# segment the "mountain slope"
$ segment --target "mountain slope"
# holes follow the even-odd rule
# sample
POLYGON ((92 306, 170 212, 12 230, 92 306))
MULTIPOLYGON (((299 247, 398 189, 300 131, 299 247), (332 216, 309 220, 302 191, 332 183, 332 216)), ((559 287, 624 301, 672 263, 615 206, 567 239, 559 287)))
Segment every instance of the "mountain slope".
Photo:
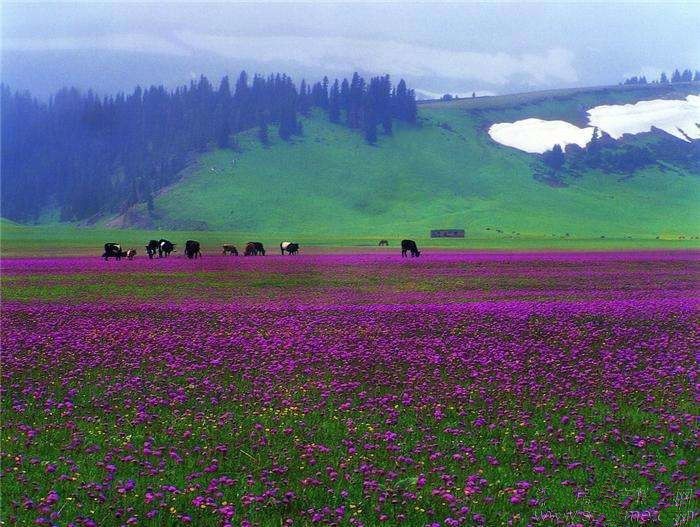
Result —
MULTIPOLYGON (((667 163, 626 174, 608 174, 592 169, 564 179, 561 185, 553 186, 535 179, 540 163, 537 157, 494 143, 485 132, 490 123, 532 117, 580 121, 590 105, 629 102, 659 96, 659 88, 580 90, 570 93, 547 93, 537 97, 488 98, 421 105, 421 123, 419 127, 396 126, 392 136, 381 136, 377 146, 367 146, 360 134, 330 123, 320 113, 303 120, 304 135, 288 143, 280 140, 271 128, 272 145, 262 147, 253 132, 239 136, 241 151, 219 150, 205 154, 181 181, 156 198, 154 215, 149 215, 141 205, 112 224, 165 228, 225 229, 295 236, 312 233, 326 235, 424 236, 430 228, 465 228, 469 236, 487 237, 496 233, 517 235, 589 237, 617 237, 696 236, 700 227, 700 174, 667 163)), ((670 95, 676 97, 700 91, 690 85, 670 95)))

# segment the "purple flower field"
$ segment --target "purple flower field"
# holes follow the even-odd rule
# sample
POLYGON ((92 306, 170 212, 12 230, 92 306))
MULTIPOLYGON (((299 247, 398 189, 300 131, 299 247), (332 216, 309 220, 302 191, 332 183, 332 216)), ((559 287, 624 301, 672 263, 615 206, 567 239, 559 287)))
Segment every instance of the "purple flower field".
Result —
POLYGON ((2 523, 8 525, 194 525, 217 526, 328 525, 377 526, 562 525, 566 526, 697 525, 700 494, 697 453, 699 255, 697 251, 603 253, 437 253, 410 260, 387 254, 281 256, 112 261, 97 258, 11 259, 2 260, 2 523))

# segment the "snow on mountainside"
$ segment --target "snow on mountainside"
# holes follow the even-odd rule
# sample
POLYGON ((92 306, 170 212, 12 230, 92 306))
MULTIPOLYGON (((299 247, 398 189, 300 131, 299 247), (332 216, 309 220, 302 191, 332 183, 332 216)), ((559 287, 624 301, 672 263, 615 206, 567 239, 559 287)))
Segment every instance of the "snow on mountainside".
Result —
POLYGON ((543 153, 553 148, 555 144, 560 144, 563 148, 568 144, 576 144, 583 147, 591 140, 594 128, 590 127, 580 128, 570 123, 559 120, 548 121, 536 118, 530 118, 510 123, 496 123, 489 128, 489 134, 493 140, 501 144, 522 150, 529 153, 543 153))
POLYGON ((633 104, 597 106, 588 110, 588 127, 581 128, 564 121, 550 121, 533 118, 525 119, 509 123, 494 123, 487 132, 494 141, 529 153, 542 153, 552 149, 557 143, 563 148, 568 144, 576 144, 583 147, 591 140, 595 127, 616 139, 625 134, 635 134, 649 131, 654 127, 685 141, 700 139, 700 95, 689 95, 684 99, 674 100, 660 99, 637 102, 633 104))

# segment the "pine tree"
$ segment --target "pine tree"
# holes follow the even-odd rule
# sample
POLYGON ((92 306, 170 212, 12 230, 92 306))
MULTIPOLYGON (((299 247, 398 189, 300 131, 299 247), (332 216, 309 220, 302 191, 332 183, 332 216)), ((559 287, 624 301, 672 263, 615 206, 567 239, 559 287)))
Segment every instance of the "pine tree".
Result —
POLYGON ((415 97, 415 91, 408 89, 405 82, 402 78, 398 84, 393 97, 392 112, 396 118, 410 123, 415 124, 417 120, 417 105, 415 97))
POLYGON ((696 82, 700 82, 700 70, 696 70, 694 76, 693 81, 696 82))
POLYGON ((79 220, 101 212, 122 212, 135 203, 142 202, 152 209, 154 192, 174 182, 193 154, 215 145, 221 148, 236 148, 235 133, 257 127, 257 136, 264 145, 269 143, 269 123, 279 124, 279 135, 286 139, 303 132, 296 111, 307 111, 317 100, 319 106, 326 105, 329 119, 335 122, 346 121, 348 126, 361 131, 370 144, 377 142, 377 128, 381 123, 385 133, 391 133, 393 118, 416 122, 415 93, 402 81, 393 91, 388 76, 372 78, 368 86, 357 72, 351 80, 334 81, 330 87, 327 80, 315 84, 315 93, 304 80, 297 91, 290 77, 281 74, 255 75, 251 82, 243 70, 232 89, 228 77, 224 77, 215 89, 205 75, 169 92, 163 86, 137 87, 131 92, 100 98, 90 91, 82 93, 75 89, 62 89, 46 103, 40 102, 25 93, 13 93, 2 84, 0 105, 2 187, 0 206, 4 216, 23 221, 35 220, 49 203, 58 204, 61 219, 68 221, 79 220))
POLYGON ((264 115, 261 114, 259 118, 258 140, 265 146, 269 145, 268 125, 264 115))
POLYGON ((383 130, 386 135, 391 135, 392 131, 391 91, 392 92, 390 79, 389 75, 385 75, 378 80, 377 87, 376 100, 378 120, 382 124, 383 130))
POLYGON ((218 97, 220 101, 224 101, 226 102, 230 101, 231 97, 230 85, 228 76, 224 76, 221 81, 219 86, 218 93, 218 97))
POLYGON ((668 78, 665 72, 662 72, 659 79, 659 83, 663 84, 667 84, 668 82, 668 78))
POLYGON ((347 119, 349 128, 360 128, 362 123, 362 118, 363 100, 365 92, 365 86, 364 79, 362 79, 356 71, 353 75, 349 90, 348 101, 347 119))
POLYGON ((406 116, 405 120, 409 123, 414 124, 417 122, 417 104, 415 94, 415 90, 411 89, 407 91, 406 116))
POLYGON ((365 139, 368 143, 372 145, 376 144, 377 140, 377 130, 376 117, 371 109, 367 108, 365 111, 364 121, 363 125, 364 129, 364 135, 365 139))
POLYGON ((299 93, 299 112, 305 116, 309 116, 311 107, 311 99, 308 94, 307 86, 305 80, 302 79, 300 86, 299 93))
POLYGON ((326 109, 328 108, 329 98, 329 80, 327 76, 324 76, 321 86, 321 99, 320 104, 321 108, 326 109))
POLYGON ((328 109, 329 120, 334 123, 340 123, 340 91, 338 79, 335 79, 330 91, 329 98, 329 111, 328 109))
POLYGON ((247 129, 253 124, 253 120, 255 109, 251 99, 251 92, 248 83, 248 77, 246 71, 241 71, 236 83, 234 96, 233 97, 233 102, 236 108, 238 118, 237 129, 247 129))
POLYGON ((407 87, 405 81, 401 79, 395 89, 392 99, 392 113, 397 119, 404 120, 406 115, 407 91, 407 87))
POLYGON ((362 124, 365 140, 370 144, 375 144, 377 141, 377 130, 380 89, 380 79, 377 77, 371 79, 367 90, 363 97, 362 104, 362 124))
POLYGON ((297 121, 293 98, 289 94, 283 102, 283 105, 281 109, 279 130, 278 131, 279 135, 283 140, 288 141, 293 134, 298 134, 300 129, 297 121))
POLYGON ((349 105, 349 97, 350 87, 349 83, 347 79, 343 79, 340 90, 340 96, 339 101, 341 110, 347 112, 349 105))
POLYGON ((671 81, 672 83, 676 83, 681 82, 681 74, 678 69, 675 69, 672 75, 671 81))
POLYGON ((555 144, 552 150, 545 152, 542 157, 544 162, 551 168, 556 172, 561 169, 565 161, 565 157, 562 148, 559 144, 555 144))
POLYGON ((223 123, 218 134, 217 143, 220 149, 226 149, 230 147, 230 139, 231 129, 227 119, 223 123))

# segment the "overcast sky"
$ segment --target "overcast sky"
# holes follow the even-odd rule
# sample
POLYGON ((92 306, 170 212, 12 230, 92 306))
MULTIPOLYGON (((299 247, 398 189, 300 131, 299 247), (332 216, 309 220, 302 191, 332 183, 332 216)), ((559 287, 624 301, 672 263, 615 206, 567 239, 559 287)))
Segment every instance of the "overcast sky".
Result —
POLYGON ((437 93, 506 92, 527 89, 616 83, 626 76, 642 73, 652 77, 676 67, 700 68, 700 2, 644 4, 538 3, 287 3, 241 4, 120 2, 116 3, 31 4, 2 2, 2 41, 3 81, 38 92, 70 84, 101 89, 128 89, 131 83, 181 83, 202 72, 215 77, 244 68, 252 72, 285 71, 296 76, 348 75, 357 70, 369 74, 390 73, 394 78, 406 77, 414 88, 437 93))

